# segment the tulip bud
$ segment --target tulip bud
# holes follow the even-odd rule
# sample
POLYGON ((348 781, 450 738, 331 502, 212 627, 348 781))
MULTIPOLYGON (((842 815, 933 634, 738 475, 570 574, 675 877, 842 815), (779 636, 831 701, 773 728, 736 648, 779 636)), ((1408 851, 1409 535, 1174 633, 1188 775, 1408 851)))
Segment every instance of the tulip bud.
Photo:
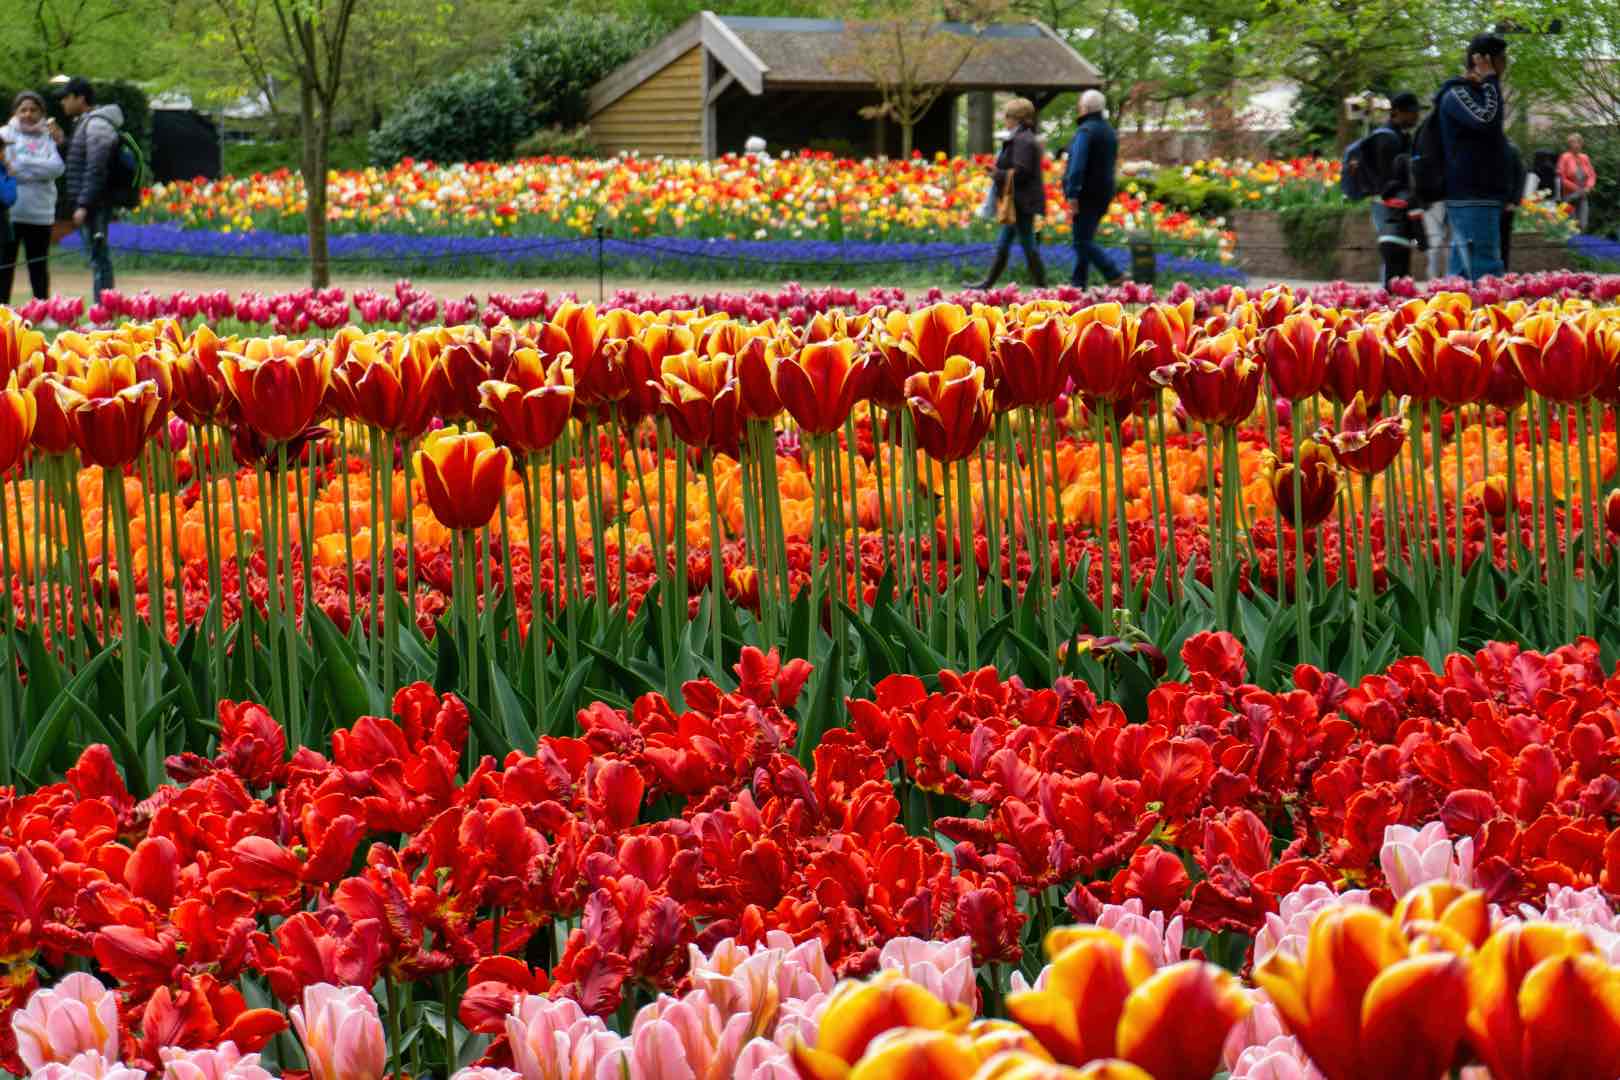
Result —
POLYGON ((1309 438, 1301 441, 1296 451, 1295 461, 1281 464, 1274 453, 1266 452, 1265 461, 1275 502, 1284 519, 1297 528, 1312 528, 1330 517, 1337 503, 1338 479, 1333 457, 1326 448, 1309 438), (1299 477, 1299 504, 1295 503, 1295 474, 1299 477))

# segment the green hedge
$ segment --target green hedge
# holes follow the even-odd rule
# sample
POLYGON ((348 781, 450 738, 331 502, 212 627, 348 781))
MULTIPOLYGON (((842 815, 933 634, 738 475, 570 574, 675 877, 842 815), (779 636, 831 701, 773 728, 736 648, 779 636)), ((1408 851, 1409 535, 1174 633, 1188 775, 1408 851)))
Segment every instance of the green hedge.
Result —
POLYGON ((1179 168, 1173 166, 1159 170, 1150 182, 1154 198, 1170 207, 1201 216, 1225 216, 1237 207, 1237 195, 1227 187, 1202 180, 1183 176, 1179 168))
POLYGON ((510 158, 518 142, 531 131, 524 95, 510 64, 503 60, 457 73, 418 92, 369 136, 369 148, 372 162, 387 166, 407 157, 444 162, 510 158))

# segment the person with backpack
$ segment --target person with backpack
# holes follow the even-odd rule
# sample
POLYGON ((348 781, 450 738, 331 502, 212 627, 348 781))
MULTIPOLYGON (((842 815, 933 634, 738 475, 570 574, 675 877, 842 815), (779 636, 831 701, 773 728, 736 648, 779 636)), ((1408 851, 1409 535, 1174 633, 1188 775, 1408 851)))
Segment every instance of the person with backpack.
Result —
POLYGON ((1372 223, 1381 260, 1381 285, 1387 288, 1392 279, 1410 276, 1411 253, 1415 245, 1413 216, 1421 213, 1413 209, 1409 164, 1411 145, 1410 132, 1417 123, 1422 106, 1414 93, 1404 91, 1391 98, 1389 120, 1346 149, 1340 187, 1351 198, 1370 198, 1372 223))
POLYGON ((50 298, 48 260, 57 201, 56 179, 63 174, 64 164, 57 146, 63 133, 46 115, 45 100, 33 91, 25 90, 16 95, 11 119, 0 129, 0 163, 18 185, 15 203, 10 210, 10 230, 0 251, 0 304, 10 304, 18 254, 25 254, 32 293, 37 300, 50 298))
POLYGON ((117 103, 96 107, 94 86, 87 80, 77 77, 69 79, 60 92, 64 112, 75 120, 65 159, 67 197, 72 208, 72 223, 78 228, 92 271, 92 296, 98 303, 103 292, 115 284, 108 237, 109 227, 120 204, 127 205, 135 171, 125 152, 122 136, 124 116, 117 103))
MULTIPOLYGON (((1501 81, 1507 66, 1507 46, 1504 38, 1489 33, 1477 35, 1466 47, 1464 74, 1444 82, 1436 98, 1434 119, 1441 150, 1444 197, 1452 233, 1451 268, 1471 281, 1502 273, 1501 236, 1505 181, 1509 171, 1501 81)), ((1425 156, 1424 139, 1419 138, 1413 169, 1421 175, 1425 156)))

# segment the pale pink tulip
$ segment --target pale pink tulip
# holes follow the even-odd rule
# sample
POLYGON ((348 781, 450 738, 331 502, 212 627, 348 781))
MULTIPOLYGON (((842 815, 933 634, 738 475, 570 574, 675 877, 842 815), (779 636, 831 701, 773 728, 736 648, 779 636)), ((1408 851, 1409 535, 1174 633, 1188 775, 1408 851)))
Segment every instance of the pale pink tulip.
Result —
POLYGON ((1293 1036, 1279 1036, 1263 1046, 1251 1046, 1241 1054, 1231 1072, 1230 1080, 1327 1080, 1311 1061, 1293 1036))
POLYGON ((744 1045, 750 1040, 751 1016, 740 1012, 727 1019, 702 990, 695 990, 678 999, 664 995, 638 1012, 625 1048, 633 1080, 728 1080, 744 1045))
POLYGON ((898 971, 946 1003, 977 1007, 977 994, 972 956, 972 938, 964 936, 948 942, 929 941, 912 937, 895 938, 886 943, 879 954, 879 969, 898 971))
POLYGON ((1519 908, 1522 919, 1518 917, 1496 918, 1495 923, 1498 927, 1526 921, 1556 922, 1581 929, 1610 963, 1620 963, 1620 922, 1604 893, 1596 886, 1580 889, 1555 884, 1550 886, 1544 911, 1526 903, 1519 908))
POLYGON ((468 1066, 458 1071, 452 1075, 452 1080, 521 1080, 520 1074, 509 1069, 486 1066, 482 1067, 468 1066))
POLYGON ((114 994, 93 976, 83 973, 72 973, 59 980, 53 987, 40 989, 31 996, 26 1006, 13 1015, 12 1024, 21 1060, 31 1073, 52 1062, 67 1063, 85 1051, 96 1050, 106 1061, 116 1061, 120 1049, 117 1004, 114 994))
POLYGON ((1247 1016, 1232 1028, 1223 1047, 1222 1058, 1224 1067, 1229 1071, 1234 1069, 1239 1058, 1247 1050, 1253 1047, 1264 1047, 1275 1039, 1287 1033, 1279 1013, 1264 991, 1259 989, 1245 989, 1245 994, 1250 998, 1251 1008, 1247 1016))
POLYGON ((1026 980, 1021 971, 1014 969, 1009 976, 1009 992, 1023 992, 1031 990, 1043 990, 1047 988, 1052 968, 1050 964, 1046 964, 1037 974, 1033 982, 1026 980))
POLYGON ((128 1067, 105 1057, 97 1050, 86 1050, 67 1062, 50 1062, 31 1073, 30 1080, 147 1080, 143 1070, 128 1067))
POLYGON ((1279 898, 1277 913, 1267 913, 1264 923, 1255 938, 1253 963, 1257 967, 1271 954, 1280 950, 1302 959, 1310 926, 1318 913, 1329 908, 1345 905, 1366 905, 1371 897, 1365 890, 1349 890, 1341 894, 1334 892, 1329 886, 1319 883, 1309 883, 1279 898))
POLYGON ((1436 821, 1424 826, 1421 830, 1401 825, 1386 826, 1380 856, 1380 864, 1392 892, 1398 899, 1418 886, 1433 881, 1447 881, 1465 888, 1473 887, 1474 848, 1471 837, 1452 842, 1443 823, 1436 821))
POLYGON ((799 1080, 799 1075, 788 1052, 784 1049, 764 1039, 756 1038, 745 1045, 737 1061, 734 1072, 735 1080, 799 1080))
POLYGON ((234 1042, 227 1040, 214 1049, 189 1050, 179 1047, 165 1047, 160 1049, 159 1054, 163 1067, 163 1080, 273 1080, 272 1074, 259 1065, 260 1054, 241 1054, 234 1042))
POLYGON ((828 993, 819 993, 807 999, 787 999, 782 1002, 775 1030, 772 1034, 771 1042, 784 1049, 789 1049, 796 1038, 809 1046, 816 1045, 820 1021, 832 996, 828 993))
POLYGON ((517 1072, 526 1080, 591 1080, 601 1063, 616 1059, 624 1040, 606 1028, 600 1018, 586 1015, 571 998, 553 999, 535 995, 524 995, 515 1002, 512 1014, 506 1018, 506 1032, 517 1072))
POLYGON ((367 989, 358 986, 340 987, 320 982, 305 989, 302 1006, 294 1006, 289 1012, 292 1023, 305 1047, 311 1080, 380 1080, 387 1068, 387 1052, 383 1029, 375 999, 367 989))
POLYGON ((1166 923, 1163 912, 1155 911, 1145 915, 1141 898, 1129 898, 1122 904, 1105 904, 1095 923, 1099 927, 1111 930, 1122 937, 1137 939, 1142 943, 1157 966, 1166 966, 1181 962, 1184 925, 1182 917, 1178 915, 1166 923))

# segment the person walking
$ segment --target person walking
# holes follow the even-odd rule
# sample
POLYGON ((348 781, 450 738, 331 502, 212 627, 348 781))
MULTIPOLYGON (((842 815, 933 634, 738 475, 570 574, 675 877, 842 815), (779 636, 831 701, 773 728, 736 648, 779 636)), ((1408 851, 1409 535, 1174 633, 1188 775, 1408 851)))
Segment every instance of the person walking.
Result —
POLYGON ((1500 242, 1505 180, 1508 168, 1501 81, 1507 66, 1506 41, 1494 34, 1479 34, 1468 44, 1465 55, 1465 73, 1442 84, 1436 103, 1443 154, 1446 213, 1452 230, 1451 268, 1471 281, 1502 272, 1500 242))
POLYGON ((1117 134, 1107 119, 1106 100, 1102 92, 1091 88, 1079 97, 1079 126, 1068 150, 1062 186, 1069 210, 1075 258, 1070 284, 1078 288, 1086 287, 1091 264, 1095 264, 1108 285, 1116 283, 1124 277, 1108 254, 1095 243, 1096 232, 1116 193, 1117 134))
POLYGON ((19 253, 25 256, 32 295, 37 299, 50 298, 48 260, 57 200, 56 180, 64 173, 64 163, 57 147, 65 137, 53 119, 47 119, 44 98, 32 91, 24 90, 15 97, 11 118, 0 130, 0 160, 9 174, 17 181, 17 200, 10 210, 10 232, 0 250, 0 304, 10 304, 19 253))
POLYGON ((1411 276, 1411 252, 1416 245, 1413 217, 1420 214, 1414 210, 1410 179, 1411 130, 1416 126, 1421 108, 1417 94, 1402 91, 1391 98, 1389 122, 1369 134, 1362 144, 1362 165, 1367 171, 1367 190, 1372 191, 1371 216, 1381 261, 1381 285, 1386 288, 1396 278, 1411 276))
POLYGON ((1509 141, 1507 145, 1507 171, 1503 186, 1504 191, 1502 212, 1500 222, 1500 241, 1502 273, 1511 272, 1511 256, 1512 238, 1518 210, 1526 197, 1530 177, 1521 153, 1516 144, 1509 141))
POLYGON ((108 181, 114 158, 120 151, 120 134, 124 121, 122 110, 116 103, 96 107, 94 86, 87 80, 76 76, 63 85, 61 97, 64 112, 75 121, 65 156, 66 188, 74 226, 78 229, 91 267, 93 299, 98 302, 103 292, 115 286, 108 236, 115 209, 108 181))
POLYGON ((991 267, 983 279, 969 288, 990 289, 1006 267, 1014 238, 1021 245, 1034 286, 1043 288, 1047 281, 1035 234, 1035 218, 1045 213, 1046 199, 1043 175, 1043 152, 1035 131, 1036 109, 1028 99, 1014 98, 1004 106, 1003 118, 1010 135, 1004 142, 993 167, 993 189, 998 205, 1010 194, 1011 222, 998 212, 998 219, 1003 222, 991 267))
POLYGON ((1596 175, 1589 156, 1584 153, 1582 136, 1576 132, 1568 136, 1566 151, 1558 159, 1557 171, 1561 186, 1561 200, 1571 206, 1572 216, 1576 219, 1580 232, 1586 233, 1589 221, 1589 196, 1596 184, 1596 175))

